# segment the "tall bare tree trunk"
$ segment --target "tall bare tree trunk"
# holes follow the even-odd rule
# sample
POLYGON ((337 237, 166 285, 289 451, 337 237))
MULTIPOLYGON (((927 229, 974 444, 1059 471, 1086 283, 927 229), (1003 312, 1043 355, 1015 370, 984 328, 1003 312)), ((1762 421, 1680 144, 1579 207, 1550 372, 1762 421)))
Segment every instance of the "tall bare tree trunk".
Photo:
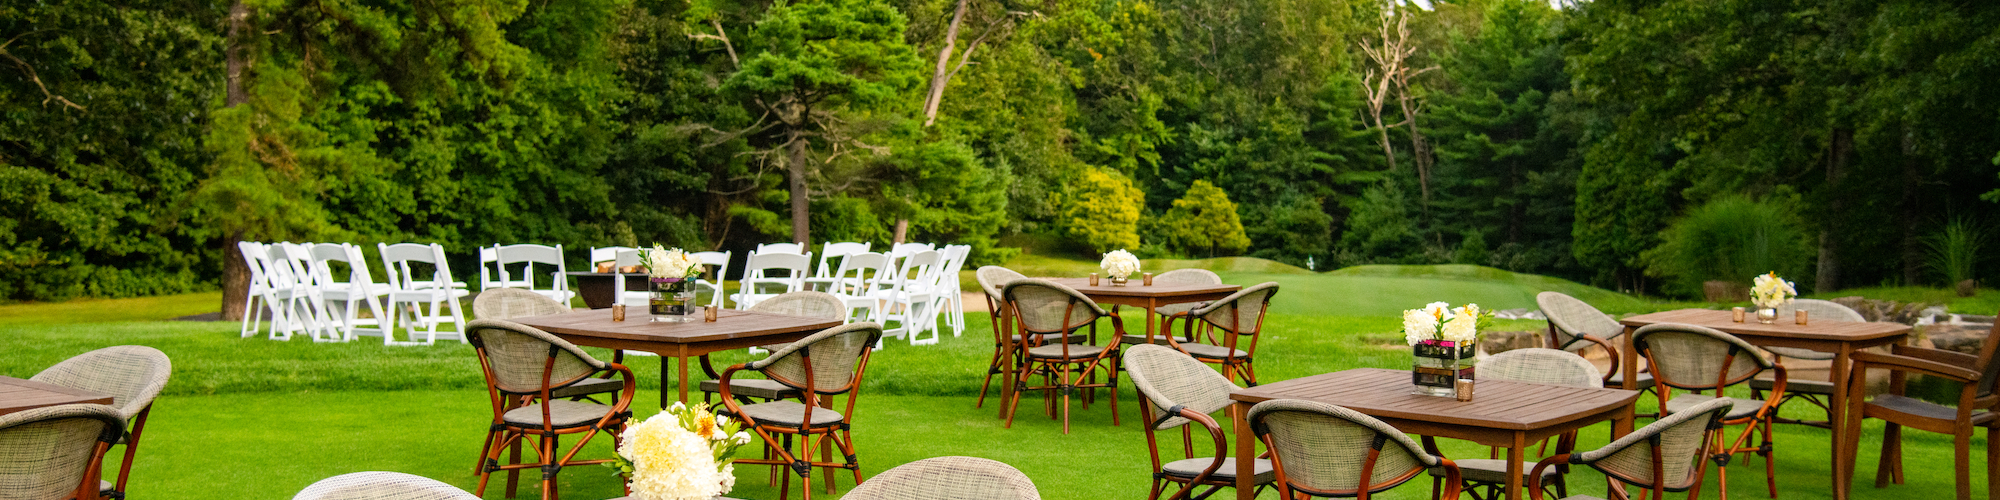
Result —
MULTIPOLYGON (((224 320, 241 320, 247 312, 244 306, 248 295, 250 280, 250 272, 238 245, 245 234, 239 231, 227 234, 221 241, 221 252, 223 261, 221 314, 224 320)), ((243 37, 247 35, 249 10, 242 0, 235 0, 230 6, 225 50, 226 64, 226 86, 225 107, 235 107, 248 101, 243 82, 247 62, 243 52, 243 37)))
POLYGON ((931 126, 935 121, 948 80, 949 61, 955 49, 959 31, 969 0, 958 0, 957 4, 940 49, 924 107, 926 127, 931 126))
POLYGON ((900 244, 906 242, 909 223, 908 219, 898 219, 893 227, 892 244, 900 244))
POLYGON ((1918 231, 1921 200, 1919 189, 1921 178, 1919 167, 1920 158, 1916 155, 1910 134, 1904 134, 1903 147, 1904 152, 1902 188, 1900 206, 1902 278, 1904 286, 1914 286, 1921 282, 1922 277, 1923 259, 1918 231))
MULTIPOLYGON (((810 244, 809 202, 806 181, 806 139, 793 130, 789 146, 790 151, 788 164, 789 176, 790 205, 792 214, 793 241, 805 244, 810 244)), ((808 116, 802 112, 801 116, 808 116)))
POLYGON ((1825 188, 1829 193, 1826 214, 1823 219, 1819 241, 1817 270, 1814 291, 1818 293, 1827 293, 1840 289, 1840 257, 1838 235, 1841 230, 1840 218, 1844 211, 1845 199, 1838 190, 1852 153, 1852 131, 1847 129, 1835 129, 1832 136, 1827 164, 1827 179, 1825 188))
POLYGON ((1428 222, 1431 201, 1430 178, 1430 147, 1417 122, 1420 105, 1414 104, 1405 82, 1400 82, 1397 88, 1399 107, 1404 114, 1408 127, 1413 152, 1412 157, 1419 179, 1422 207, 1424 218, 1428 222))

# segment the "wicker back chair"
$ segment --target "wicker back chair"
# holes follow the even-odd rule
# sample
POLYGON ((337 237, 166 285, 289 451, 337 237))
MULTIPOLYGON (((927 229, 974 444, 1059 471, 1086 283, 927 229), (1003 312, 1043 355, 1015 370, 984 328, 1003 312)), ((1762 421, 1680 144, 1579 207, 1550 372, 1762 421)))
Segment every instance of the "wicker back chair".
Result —
MULTIPOLYGON (((1596 367, 1581 356, 1567 351, 1543 348, 1522 348, 1495 354, 1479 362, 1478 373, 1481 380, 1520 382, 1548 385, 1595 388, 1603 387, 1601 377, 1596 367)), ((1497 446, 1486 459, 1463 459, 1457 461, 1468 493, 1475 498, 1498 499, 1503 497, 1502 490, 1507 480, 1508 461, 1497 458, 1497 446)), ((1559 498, 1568 496, 1566 482, 1563 477, 1568 472, 1567 465, 1544 471, 1542 480, 1554 487, 1559 498)), ((1557 445, 1557 454, 1573 452, 1577 437, 1576 431, 1560 435, 1557 445)), ((1434 491, 1440 489, 1443 478, 1443 470, 1433 469, 1434 491)), ((1424 435, 1423 442, 1428 452, 1439 453, 1432 437, 1424 435)), ((1542 444, 1545 452, 1547 443, 1546 439, 1542 444)))
POLYGON ((1161 335, 1173 347, 1203 362, 1221 364, 1225 378, 1241 378, 1247 386, 1257 386, 1253 362, 1264 316, 1274 295, 1278 292, 1279 286, 1276 282, 1265 282, 1241 290, 1228 296, 1175 316, 1169 316, 1162 331, 1170 331, 1175 317, 1186 319, 1186 338, 1195 339, 1196 319, 1201 321, 1208 343, 1182 343, 1167 335, 1161 335), (1243 338, 1249 339, 1247 345, 1240 343, 1243 338))
POLYGON ((843 320, 847 319, 847 309, 844 301, 836 296, 825 292, 813 291, 800 291, 780 294, 757 303, 749 308, 750 311, 796 316, 843 320))
POLYGON ((482 291, 475 296, 472 304, 474 315, 481 319, 498 319, 507 320, 524 317, 549 315, 570 312, 570 307, 543 294, 520 288, 493 288, 482 291))
MULTIPOLYGON (((1887 487, 1888 482, 1903 483, 1901 427, 1953 434, 1956 499, 1972 499, 1970 474, 1972 433, 1979 427, 1987 428, 1987 498, 2000 498, 2000 457, 2000 414, 1994 411, 2000 400, 1996 385, 2000 380, 2000 325, 1996 325, 1984 340, 1977 356, 1946 350, 1893 345, 1888 353, 1863 351, 1852 354, 1854 381, 1864 380, 1869 369, 1890 370, 1888 390, 1869 399, 1868 384, 1849 383, 1848 416, 1853 419, 1842 442, 1845 456, 1857 462, 1861 424, 1868 418, 1882 419, 1886 424, 1875 484, 1877 488, 1887 487), (1959 389, 1955 407, 1907 396, 1907 380, 1910 374, 1924 375, 1933 379, 1955 382, 1959 389)), ((1839 485, 1851 485, 1856 464, 1851 462, 1840 467, 1839 485)))
MULTIPOLYGON (((1795 378, 1788 381, 1785 393, 1779 397, 1779 406, 1796 399, 1803 399, 1827 412, 1828 419, 1815 421, 1797 420, 1774 416, 1774 422, 1802 424, 1830 429, 1831 412, 1828 407, 1833 388, 1831 381, 1806 378, 1795 378)), ((1797 311, 1807 311, 1810 321, 1863 322, 1868 320, 1858 312, 1835 302, 1813 299, 1794 299, 1791 304, 1779 308, 1779 318, 1789 318, 1797 311)), ((1834 359, 1835 354, 1796 348, 1771 346, 1763 348, 1777 357, 1776 361, 1783 363, 1783 358, 1822 361, 1834 359)), ((1750 382, 1753 398, 1762 400, 1764 392, 1772 391, 1774 381, 1767 377, 1761 376, 1750 382)))
MULTIPOLYGON (((621 364, 601 362, 578 347, 540 329, 504 320, 479 319, 467 324, 468 341, 475 347, 487 383, 494 416, 485 447, 485 460, 477 493, 482 497, 491 472, 506 471, 510 475, 508 496, 512 497, 519 470, 610 462, 609 459, 575 460, 575 456, 600 432, 619 433, 624 429, 636 387, 632 372, 621 364), (561 399, 558 391, 585 382, 594 374, 608 371, 622 376, 622 386, 612 405, 561 399), (500 452, 532 435, 537 437, 536 464, 498 464, 500 452), (584 434, 568 453, 558 456, 560 434, 584 434)), ((544 500, 556 496, 554 473, 543 473, 542 490, 544 500)))
POLYGON ((1595 345, 1605 350, 1611 363, 1609 369, 1603 372, 1604 386, 1630 390, 1647 390, 1656 384, 1649 373, 1640 373, 1633 383, 1627 383, 1622 379, 1620 350, 1609 341, 1623 334, 1625 327, 1615 319, 1584 302, 1571 296, 1557 292, 1546 291, 1538 294, 1536 299, 1539 307, 1549 321, 1546 347, 1573 352, 1595 345))
MULTIPOLYGON (((724 404, 723 415, 740 419, 746 427, 759 436, 769 453, 762 459, 737 459, 738 464, 784 465, 801 477, 803 496, 810 500, 812 493, 812 468, 838 468, 851 470, 858 485, 862 480, 850 432, 856 397, 871 353, 883 335, 881 325, 862 321, 835 327, 812 335, 774 351, 764 359, 732 366, 721 374, 719 389, 724 404), (735 374, 745 370, 762 373, 767 379, 798 392, 799 401, 783 400, 741 405, 732 395, 735 374), (813 461, 811 453, 829 440, 840 448, 844 462, 813 461), (828 396, 847 394, 845 410, 833 411, 828 396), (799 451, 786 449, 793 441, 792 436, 798 436, 799 451)), ((785 498, 788 492, 790 475, 785 475, 780 498, 785 498)), ((827 479, 828 492, 832 492, 833 482, 830 470, 827 479)))
POLYGON ((293 497, 293 500, 476 500, 478 497, 443 482, 404 473, 374 471, 345 474, 324 479, 312 484, 293 497))
POLYGON ((125 421, 122 414, 109 405, 73 404, 32 409, 0 416, 0 494, 11 500, 100 499, 99 472, 103 454, 122 435, 125 421))
POLYGON ((1040 500, 1039 493, 1032 481, 1018 470, 1004 463, 984 458, 953 456, 925 459, 905 464, 883 472, 867 482, 857 486, 841 498, 844 500, 1040 500))
POLYGON ((980 395, 974 407, 983 407, 983 402, 995 376, 1003 373, 1003 363, 1011 362, 1018 364, 1019 352, 1023 347, 1020 336, 1011 334, 1011 316, 1004 313, 1002 290, 1006 284, 1014 280, 1026 278, 1025 275, 1000 266, 983 266, 975 271, 975 278, 986 299, 990 322, 993 332, 994 352, 989 361, 988 373, 985 375, 980 395), (1009 344, 1003 335, 1013 335, 1013 350, 1009 351, 1005 347, 1009 344))
MULTIPOLYGON (((1663 414, 1679 413, 1719 396, 1725 388, 1741 384, 1767 371, 1773 374, 1773 395, 1784 395, 1787 382, 1786 369, 1763 356, 1762 350, 1728 333, 1696 325, 1661 323, 1638 328, 1631 340, 1638 351, 1648 361, 1659 384, 1656 391, 1663 414), (1672 395, 1673 389, 1696 391, 1714 391, 1715 396, 1696 394, 1672 395)), ((1722 421, 1726 425, 1746 424, 1746 428, 1736 439, 1724 445, 1719 436, 1715 452, 1719 457, 1741 453, 1755 453, 1763 457, 1767 465, 1767 486, 1773 498, 1777 496, 1771 426, 1780 399, 1736 399, 1722 421), (1760 446, 1745 446, 1761 429, 1763 438, 1760 446)), ((1719 463, 1718 480, 1727 485, 1727 463, 1719 463)))
MULTIPOLYGON (((1728 397, 1709 400, 1660 419, 1599 449, 1581 453, 1565 453, 1543 459, 1534 466, 1529 475, 1529 493, 1534 500, 1543 500, 1541 477, 1546 469, 1570 465, 1585 465, 1598 470, 1615 482, 1639 486, 1651 490, 1651 498, 1663 499, 1665 492, 1691 491, 1690 498, 1698 498, 1711 446, 1723 425, 1722 420, 1735 404, 1728 397)), ((1611 490, 1621 494, 1626 490, 1621 486, 1614 486, 1611 490)))
POLYGON ((172 362, 163 352, 147 346, 115 346, 90 351, 63 361, 34 375, 31 380, 113 396, 112 408, 131 426, 118 443, 126 446, 119 473, 111 491, 122 493, 126 491, 130 470, 154 400, 168 382, 172 372, 172 362))
POLYGON ((1113 426, 1119 423, 1117 412, 1118 339, 1125 334, 1121 318, 1106 311, 1085 295, 1069 287, 1047 280, 1029 278, 1012 281, 1003 288, 1002 294, 1021 336, 1051 335, 1064 336, 1086 328, 1090 329, 1089 343, 1061 342, 1026 348, 1023 352, 1023 368, 1016 373, 1014 397, 1009 403, 1007 427, 1011 428, 1013 416, 1025 391, 1044 390, 1052 402, 1055 392, 1062 392, 1061 414, 1065 435, 1069 429, 1070 402, 1077 389, 1109 388, 1113 426), (1113 322, 1114 335, 1111 341, 1096 346, 1096 320, 1107 317, 1113 322), (1044 377, 1045 385, 1029 386, 1026 381, 1035 374, 1044 377), (1100 367, 1107 367, 1105 382, 1096 382, 1096 375, 1100 367))
MULTIPOLYGON (((1209 285, 1222 284, 1222 278, 1208 269, 1174 269, 1154 276, 1153 282, 1156 286, 1209 285)), ((1165 305, 1154 308, 1151 313, 1160 315, 1163 321, 1170 323, 1173 318, 1186 316, 1186 313, 1205 304, 1197 302, 1185 302, 1165 305)), ((1172 329, 1163 326, 1159 335, 1148 341, 1147 335, 1141 334, 1126 335, 1121 338, 1122 345, 1133 345, 1149 343, 1167 345, 1165 337, 1172 329)), ((1113 314, 1117 314, 1120 308, 1114 305, 1113 314)), ((1187 337, 1185 342, 1194 342, 1194 337, 1187 337)))
MULTIPOLYGON (((844 321, 849 319, 845 300, 833 294, 817 291, 799 291, 781 294, 759 302, 749 308, 750 311, 777 314, 818 318, 844 321)), ((797 390, 774 381, 763 379, 744 378, 733 381, 732 393, 739 401, 747 404, 763 400, 793 399, 799 397, 797 390)), ((710 402, 713 395, 720 393, 719 377, 705 357, 701 361, 701 367, 708 378, 699 384, 705 402, 710 402)), ((776 351, 790 344, 768 344, 756 348, 765 351, 776 351)))
MULTIPOLYGON (((1236 474, 1235 459, 1230 458, 1227 438, 1222 428, 1208 415, 1232 405, 1229 394, 1238 387, 1199 361, 1171 348, 1155 345, 1139 345, 1124 349, 1123 366, 1143 400, 1140 405, 1154 475, 1149 500, 1158 500, 1166 483, 1178 483, 1182 485, 1169 499, 1181 500, 1192 496, 1206 498, 1224 486, 1234 486, 1236 474), (1163 463, 1156 432, 1180 428, 1185 459, 1163 463), (1215 448, 1213 455, 1197 458, 1193 452, 1193 438, 1189 423, 1196 423, 1206 430, 1215 448), (1192 489, 1201 485, 1210 486, 1207 491, 1195 496, 1192 489)), ((1269 460, 1259 459, 1254 466, 1256 471, 1255 485, 1268 485, 1276 476, 1269 460)))
POLYGON ((1443 468, 1446 473, 1446 489, 1442 498, 1455 499, 1459 496, 1461 475, 1455 463, 1449 459, 1429 453, 1402 432, 1374 418, 1339 406, 1309 401, 1280 399, 1259 403, 1249 410, 1247 418, 1252 430, 1271 451, 1281 498, 1288 500, 1312 497, 1354 496, 1364 500, 1375 494, 1401 484, 1431 468, 1443 468))

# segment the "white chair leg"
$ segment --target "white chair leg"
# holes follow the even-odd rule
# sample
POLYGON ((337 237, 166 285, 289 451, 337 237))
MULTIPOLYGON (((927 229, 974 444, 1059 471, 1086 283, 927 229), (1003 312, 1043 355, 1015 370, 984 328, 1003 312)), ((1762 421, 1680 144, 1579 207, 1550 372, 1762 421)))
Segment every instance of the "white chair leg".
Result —
POLYGON ((247 338, 255 335, 259 324, 258 317, 261 316, 261 310, 258 309, 259 298, 259 294, 253 293, 248 293, 245 300, 242 325, 240 332, 242 338, 247 338))

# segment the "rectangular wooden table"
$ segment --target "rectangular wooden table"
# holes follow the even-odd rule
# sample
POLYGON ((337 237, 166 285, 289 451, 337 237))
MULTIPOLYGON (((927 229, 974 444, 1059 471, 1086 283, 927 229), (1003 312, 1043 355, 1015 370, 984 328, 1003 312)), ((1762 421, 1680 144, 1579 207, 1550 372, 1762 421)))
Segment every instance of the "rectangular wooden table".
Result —
MULTIPOLYGON (((1091 286, 1088 278, 1041 278, 1075 289, 1098 303, 1142 308, 1145 312, 1145 334, 1149 343, 1154 339, 1156 318, 1153 309, 1172 304, 1210 301, 1220 299, 1241 290, 1242 286, 1225 284, 1195 285, 1144 285, 1140 279, 1132 279, 1124 286, 1112 286, 1108 279, 1100 279, 1100 285, 1091 286)), ((1002 362, 1003 382, 1002 401, 1009 401, 1015 391, 1013 362, 1002 362)), ((999 317, 1004 332, 1013 332, 1011 313, 1002 306, 999 317)), ((1002 352, 1010 352, 1013 348, 1011 335, 1002 335, 1002 352)), ((1002 403, 1000 407, 1000 418, 1006 418, 1008 405, 1002 403)))
POLYGON ((1235 428, 1238 499, 1253 500, 1254 461, 1240 458, 1256 456, 1256 440, 1245 417, 1253 404, 1274 399, 1300 399, 1342 406, 1378 419, 1406 433, 1465 440, 1484 445, 1506 447, 1509 466, 1505 491, 1508 499, 1522 499, 1523 450, 1531 443, 1607 420, 1614 421, 1613 436, 1631 432, 1634 407, 1639 391, 1572 387, 1485 380, 1476 382, 1473 401, 1460 402, 1453 398, 1414 394, 1410 370, 1362 368, 1283 381, 1234 391, 1231 413, 1235 428))
MULTIPOLYGON (((1832 450, 1829 455, 1835 472, 1851 458, 1841 457, 1841 440, 1845 434, 1850 355, 1857 350, 1903 342, 1911 330, 1909 325, 1884 322, 1847 322, 1808 318, 1808 325, 1797 325, 1793 317, 1783 317, 1768 325, 1757 322, 1753 314, 1743 323, 1734 322, 1732 310, 1684 309, 1633 316, 1620 321, 1625 327, 1622 357, 1623 380, 1634 380, 1639 367, 1632 334, 1637 329, 1650 324, 1675 323, 1702 326, 1725 332, 1758 346, 1799 348, 1835 354, 1827 372, 1834 391, 1829 397, 1832 450)), ((1836 474, 1830 473, 1835 499, 1847 499, 1848 489, 1836 474)))
POLYGON ((612 322, 610 309, 577 311, 554 315, 518 318, 513 321, 546 331, 576 345, 625 350, 651 352, 661 356, 662 378, 662 407, 671 406, 668 358, 678 358, 679 401, 689 401, 689 358, 704 357, 710 353, 764 345, 789 343, 842 324, 839 320, 725 309, 719 311, 717 322, 704 322, 698 313, 694 322, 680 323, 653 322, 644 307, 628 307, 626 322, 612 322))
POLYGON ((114 401, 112 397, 78 389, 11 377, 0 376, 0 415, 4 415, 39 408, 69 404, 98 404, 109 405, 114 401))

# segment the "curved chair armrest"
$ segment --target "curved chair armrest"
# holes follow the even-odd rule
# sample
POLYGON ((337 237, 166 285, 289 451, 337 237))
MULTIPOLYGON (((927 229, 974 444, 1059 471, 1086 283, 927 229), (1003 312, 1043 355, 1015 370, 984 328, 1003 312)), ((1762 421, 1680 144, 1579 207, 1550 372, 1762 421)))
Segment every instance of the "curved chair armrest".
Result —
MULTIPOLYGON (((1620 369, 1622 360, 1620 351, 1608 341, 1589 334, 1582 334, 1575 336, 1579 339, 1591 342, 1597 344, 1607 352, 1611 364, 1609 369, 1603 375, 1603 381, 1607 383, 1611 381, 1614 377, 1621 373, 1620 369)), ((1628 388, 1632 382, 1626 381, 1628 388)))
POLYGON ((1875 368, 1920 373, 1947 378, 1963 383, 1977 382, 1982 377, 1979 372, 1963 367, 1910 356, 1892 355, 1862 351, 1851 354, 1851 358, 1856 365, 1856 369, 1875 368))
POLYGON ((636 394, 636 377, 628 367, 618 363, 609 363, 606 369, 618 373, 624 380, 623 388, 613 410, 613 415, 624 414, 628 412, 636 394))
POLYGON ((756 425, 744 412, 742 408, 734 399, 730 386, 730 382, 735 372, 746 369, 748 363, 739 363, 724 370, 718 379, 718 390, 720 398, 729 412, 735 415, 739 422, 748 422, 753 429, 756 425))
POLYGON ((1446 488, 1440 498, 1447 500, 1459 500, 1463 489, 1463 478, 1461 469, 1451 459, 1438 455, 1433 455, 1440 462, 1439 467, 1443 467, 1446 472, 1445 484, 1446 488))
POLYGON ((1548 467, 1566 465, 1572 463, 1572 454, 1564 453, 1542 459, 1531 468, 1528 477, 1528 481, 1525 486, 1532 500, 1543 500, 1543 489, 1541 483, 1542 474, 1548 467))
POLYGON ((1908 346, 1898 344, 1892 346, 1890 354, 1921 359, 1957 366, 1968 369, 1976 369, 1978 358, 1973 355, 1941 349, 1932 349, 1908 346))
POLYGON ((1194 410, 1181 407, 1178 412, 1178 416, 1201 424, 1203 428, 1209 432, 1216 449, 1213 461, 1172 496, 1167 500, 1187 500, 1195 487, 1204 483, 1222 466, 1224 459, 1229 456, 1226 437, 1219 425, 1209 416, 1194 410))

